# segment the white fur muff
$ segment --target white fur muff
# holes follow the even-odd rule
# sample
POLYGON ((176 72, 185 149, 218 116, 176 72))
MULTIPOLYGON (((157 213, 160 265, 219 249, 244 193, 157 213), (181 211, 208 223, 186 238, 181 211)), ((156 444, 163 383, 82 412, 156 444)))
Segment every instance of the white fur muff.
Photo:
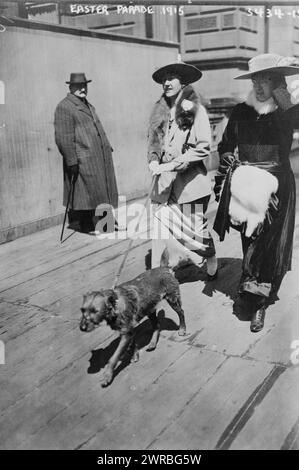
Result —
POLYGON ((259 168, 247 165, 240 165, 233 173, 231 183, 231 198, 229 208, 229 213, 232 224, 239 225, 245 222, 247 223, 245 236, 250 237, 259 224, 264 221, 271 197, 271 195, 276 193, 278 189, 278 181, 276 177, 267 171, 259 168))

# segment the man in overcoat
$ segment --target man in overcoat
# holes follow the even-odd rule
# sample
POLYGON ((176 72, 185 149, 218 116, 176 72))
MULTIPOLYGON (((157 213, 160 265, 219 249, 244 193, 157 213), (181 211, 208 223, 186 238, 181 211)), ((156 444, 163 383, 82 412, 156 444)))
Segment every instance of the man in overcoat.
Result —
POLYGON ((102 204, 106 204, 116 207, 118 200, 118 193, 112 156, 112 148, 94 108, 87 100, 88 83, 92 80, 87 80, 84 73, 71 73, 68 83, 70 91, 67 96, 56 106, 54 122, 56 143, 63 158, 64 178, 64 188, 63 205, 67 205, 68 195, 71 194, 69 223, 73 217, 78 220, 80 225, 78 230, 86 233, 95 230, 94 221, 95 209, 102 204), (70 194, 71 181, 73 181, 73 189, 70 194))

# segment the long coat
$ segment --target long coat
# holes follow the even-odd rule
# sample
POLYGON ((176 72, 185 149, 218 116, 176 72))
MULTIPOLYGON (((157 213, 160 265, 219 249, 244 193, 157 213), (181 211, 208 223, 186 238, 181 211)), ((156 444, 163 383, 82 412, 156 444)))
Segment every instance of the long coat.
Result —
MULTIPOLYGON (((117 206, 118 194, 113 162, 112 157, 112 148, 102 126, 93 106, 85 104, 81 99, 69 93, 58 105, 55 111, 54 128, 55 126, 55 140, 59 150, 63 158, 64 170, 69 166, 79 164, 79 173, 77 181, 75 182, 74 193, 71 201, 70 208, 77 210, 89 210, 94 209, 100 204, 105 203, 117 206)), ((66 207, 70 184, 70 180, 65 170, 64 173, 64 190, 63 203, 66 207)))
POLYGON ((148 155, 148 162, 155 161, 162 163, 179 157, 181 162, 188 162, 188 167, 183 171, 175 171, 162 173, 158 179, 152 194, 152 201, 161 203, 168 202, 169 198, 175 203, 188 203, 211 194, 211 180, 204 163, 210 153, 210 147, 211 135, 209 119, 205 109, 199 102, 199 98, 190 85, 184 88, 177 101, 175 118, 169 130, 169 108, 163 94, 156 104, 152 113, 150 121, 148 155), (192 106, 192 114, 191 127, 182 125, 184 120, 188 119, 188 114, 182 110, 182 103, 186 99, 192 106), (189 148, 186 152, 182 153, 183 146, 187 139, 189 148))

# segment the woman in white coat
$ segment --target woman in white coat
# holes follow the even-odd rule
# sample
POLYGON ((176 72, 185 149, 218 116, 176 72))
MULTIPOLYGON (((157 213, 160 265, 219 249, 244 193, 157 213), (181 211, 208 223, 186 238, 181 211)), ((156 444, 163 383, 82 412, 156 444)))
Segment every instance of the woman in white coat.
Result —
POLYGON ((207 209, 211 193, 211 180, 204 163, 209 155, 211 134, 209 121, 206 110, 200 103, 199 98, 190 84, 198 80, 203 75, 197 68, 181 62, 162 67, 153 73, 153 79, 163 87, 163 94, 155 105, 150 119, 149 134, 148 157, 149 167, 153 174, 158 176, 151 196, 153 205, 155 226, 153 232, 152 255, 152 267, 158 266, 164 249, 168 248, 170 265, 176 264, 179 260, 188 258, 196 264, 202 265, 203 259, 207 259, 207 280, 214 280, 217 275, 217 263, 213 240, 208 230, 205 214, 207 209))

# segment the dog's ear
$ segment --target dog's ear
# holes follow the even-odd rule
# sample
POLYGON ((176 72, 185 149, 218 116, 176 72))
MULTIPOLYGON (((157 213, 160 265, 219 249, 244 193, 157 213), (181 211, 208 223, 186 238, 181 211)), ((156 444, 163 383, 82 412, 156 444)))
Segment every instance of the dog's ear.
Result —
POLYGON ((162 253, 160 261, 160 267, 169 267, 169 252, 167 246, 162 253))
POLYGON ((86 302, 90 302, 91 298, 95 297, 94 296, 94 292, 90 291, 89 291, 84 294, 83 295, 83 304, 86 304, 86 302))
POLYGON ((85 300, 93 294, 93 292, 91 291, 89 291, 84 294, 83 295, 83 299, 85 300))
POLYGON ((86 302, 89 296, 90 296, 90 292, 86 292, 88 293, 83 294, 83 305, 87 303, 86 302))
POLYGON ((113 289, 109 289, 111 290, 106 291, 106 305, 111 308, 115 309, 116 305, 117 296, 114 290, 113 289))

